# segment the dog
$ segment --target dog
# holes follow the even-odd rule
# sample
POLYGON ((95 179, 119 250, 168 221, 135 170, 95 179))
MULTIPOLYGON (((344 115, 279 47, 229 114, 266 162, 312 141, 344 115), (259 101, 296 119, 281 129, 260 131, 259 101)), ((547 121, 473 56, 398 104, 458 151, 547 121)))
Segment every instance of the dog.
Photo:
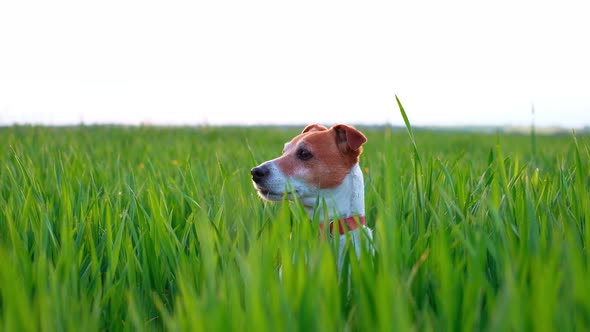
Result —
POLYGON ((364 199, 364 183, 363 174, 359 164, 359 158, 362 152, 362 147, 368 139, 361 132, 352 126, 341 124, 334 125, 330 128, 316 124, 312 124, 305 127, 301 133, 285 144, 282 155, 275 159, 267 161, 251 169, 251 173, 253 184, 260 197, 269 201, 280 201, 285 197, 290 200, 296 199, 301 202, 312 221, 314 213, 321 217, 327 216, 327 220, 321 220, 320 230, 339 234, 338 269, 340 275, 346 254, 347 241, 350 240, 357 256, 361 257, 361 242, 366 241, 368 250, 372 251, 373 234, 370 228, 366 226, 364 199))

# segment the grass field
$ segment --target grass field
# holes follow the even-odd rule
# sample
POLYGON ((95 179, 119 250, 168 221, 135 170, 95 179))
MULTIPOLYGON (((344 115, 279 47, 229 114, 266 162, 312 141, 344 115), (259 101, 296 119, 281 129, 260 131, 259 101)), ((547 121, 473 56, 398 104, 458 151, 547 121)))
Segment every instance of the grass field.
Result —
POLYGON ((376 331, 527 331, 590 331, 590 140, 588 136, 493 135, 414 131, 415 147, 406 131, 387 128, 361 128, 369 138, 360 162, 365 173, 367 221, 375 231, 377 254, 374 259, 350 260, 350 293, 344 281, 337 281, 335 249, 329 241, 318 241, 317 228, 295 203, 264 204, 252 190, 249 168, 280 153, 284 143, 302 128, 228 128, 82 127, 64 128, 24 127, 0 127, 0 331, 184 330, 189 331, 337 331, 341 330, 376 331), (277 276, 278 265, 282 265, 282 281, 277 276))

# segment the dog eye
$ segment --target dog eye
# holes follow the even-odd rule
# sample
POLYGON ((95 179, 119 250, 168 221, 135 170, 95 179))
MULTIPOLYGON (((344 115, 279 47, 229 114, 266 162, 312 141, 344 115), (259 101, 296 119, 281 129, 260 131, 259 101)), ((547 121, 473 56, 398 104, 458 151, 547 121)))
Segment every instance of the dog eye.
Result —
POLYGON ((297 153, 297 157, 301 160, 305 161, 310 159, 314 156, 313 155, 309 150, 303 149, 299 149, 297 153))

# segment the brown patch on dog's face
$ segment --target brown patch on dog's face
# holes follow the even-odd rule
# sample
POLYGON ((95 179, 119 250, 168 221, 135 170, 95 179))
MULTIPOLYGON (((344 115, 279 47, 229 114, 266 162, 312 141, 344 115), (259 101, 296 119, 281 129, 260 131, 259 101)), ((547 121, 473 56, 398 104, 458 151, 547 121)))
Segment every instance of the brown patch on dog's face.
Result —
POLYGON ((308 125, 302 133, 286 144, 285 149, 282 156, 275 161, 286 177, 303 180, 307 184, 321 189, 334 188, 341 184, 343 180, 357 162, 362 150, 362 146, 366 141, 365 136, 353 127, 345 125, 336 125, 329 129, 319 125, 308 125))

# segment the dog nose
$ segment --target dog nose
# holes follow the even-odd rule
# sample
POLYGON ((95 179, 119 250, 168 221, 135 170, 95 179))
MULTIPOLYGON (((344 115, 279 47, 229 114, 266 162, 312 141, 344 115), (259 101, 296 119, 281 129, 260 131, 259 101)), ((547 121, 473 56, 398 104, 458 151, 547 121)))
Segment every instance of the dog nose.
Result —
POLYGON ((251 169, 251 173, 253 181, 257 182, 257 183, 263 180, 270 172, 269 168, 264 165, 262 165, 251 169))

